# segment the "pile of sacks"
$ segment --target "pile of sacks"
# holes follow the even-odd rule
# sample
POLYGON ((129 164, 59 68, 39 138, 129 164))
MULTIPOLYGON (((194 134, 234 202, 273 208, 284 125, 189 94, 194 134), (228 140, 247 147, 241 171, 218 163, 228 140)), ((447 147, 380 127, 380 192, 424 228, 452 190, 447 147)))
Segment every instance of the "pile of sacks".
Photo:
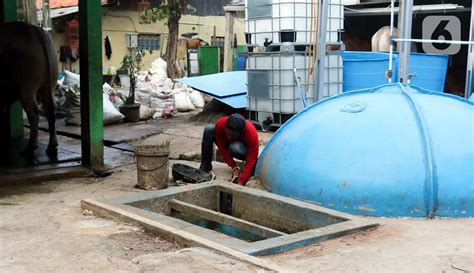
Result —
MULTIPOLYGON (((65 77, 58 81, 59 87, 55 95, 55 99, 58 112, 65 114, 65 123, 68 125, 72 125, 81 126, 80 99, 80 75, 65 70, 65 77)), ((112 124, 122 120, 124 117, 113 104, 104 85, 103 100, 103 121, 104 125, 112 124)))
POLYGON ((152 67, 147 71, 141 72, 138 78, 135 95, 136 101, 142 105, 150 107, 155 111, 154 118, 164 117, 165 118, 173 116, 174 113, 192 111, 198 108, 204 107, 204 99, 200 93, 180 83, 173 82, 167 75, 167 63, 162 59, 160 58, 152 62, 152 67))
MULTIPOLYGON (((167 64, 162 58, 153 61, 151 68, 147 71, 143 71, 138 75, 135 93, 135 102, 140 103, 140 120, 145 120, 151 118, 168 118, 173 116, 177 112, 186 112, 204 107, 205 102, 203 96, 198 92, 180 83, 174 82, 167 76, 167 64)), ((75 125, 80 126, 80 75, 65 70, 65 77, 58 82, 60 87, 55 96, 58 111, 64 113, 66 117, 65 122, 69 125, 75 125)), ((120 106, 124 103, 122 99, 128 96, 129 92, 129 86, 125 86, 114 88, 106 83, 103 86, 103 93, 104 125, 112 124, 122 120, 124 117, 118 110, 120 106)))

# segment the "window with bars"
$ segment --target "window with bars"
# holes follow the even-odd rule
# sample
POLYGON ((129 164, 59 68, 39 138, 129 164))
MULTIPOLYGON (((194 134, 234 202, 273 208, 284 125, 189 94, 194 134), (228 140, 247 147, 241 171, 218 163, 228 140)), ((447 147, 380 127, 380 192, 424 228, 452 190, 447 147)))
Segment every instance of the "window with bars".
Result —
POLYGON ((211 46, 220 47, 224 47, 225 45, 225 37, 217 36, 212 36, 211 39, 211 46))
POLYGON ((159 50, 160 48, 160 42, 161 38, 160 34, 138 34, 138 45, 137 43, 138 48, 145 50, 159 50))

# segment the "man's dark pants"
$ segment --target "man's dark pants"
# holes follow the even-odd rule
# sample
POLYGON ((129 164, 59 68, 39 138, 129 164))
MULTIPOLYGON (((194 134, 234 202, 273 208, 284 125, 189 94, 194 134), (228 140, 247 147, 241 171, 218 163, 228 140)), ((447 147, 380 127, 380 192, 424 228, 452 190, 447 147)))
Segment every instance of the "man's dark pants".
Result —
MULTIPOLYGON (((202 159, 201 164, 199 169, 203 171, 208 172, 212 170, 213 145, 215 142, 215 124, 210 124, 205 127, 203 135, 201 154, 202 159)), ((240 160, 245 160, 247 153, 247 148, 245 144, 240 141, 233 141, 229 146, 229 151, 232 157, 236 158, 240 160)))

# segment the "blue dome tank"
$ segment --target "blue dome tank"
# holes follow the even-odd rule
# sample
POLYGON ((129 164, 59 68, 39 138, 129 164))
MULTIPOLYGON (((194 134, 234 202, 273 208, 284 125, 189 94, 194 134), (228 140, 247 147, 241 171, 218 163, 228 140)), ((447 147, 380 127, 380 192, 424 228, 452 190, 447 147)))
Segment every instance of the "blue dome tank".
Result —
POLYGON ((274 193, 306 201, 353 214, 392 217, 474 217, 474 103, 459 97, 398 84, 390 84, 371 89, 349 92, 321 101, 298 113, 278 130, 262 152, 257 165, 257 171, 263 184, 274 193))

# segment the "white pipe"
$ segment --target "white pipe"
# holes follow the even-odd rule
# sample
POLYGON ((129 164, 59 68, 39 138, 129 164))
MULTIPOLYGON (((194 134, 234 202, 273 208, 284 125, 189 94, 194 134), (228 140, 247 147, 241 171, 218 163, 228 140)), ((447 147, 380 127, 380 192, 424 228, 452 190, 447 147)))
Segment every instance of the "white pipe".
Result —
POLYGON ((393 53, 393 42, 394 44, 393 38, 394 20, 394 0, 391 0, 391 4, 390 23, 390 45, 389 62, 388 81, 390 83, 392 83, 392 75, 393 63, 392 59, 393 53))
POLYGON ((460 41, 442 40, 437 40, 419 39, 410 39, 396 38, 398 39, 394 39, 394 41, 401 42, 407 42, 426 43, 431 43, 450 44, 471 45, 474 45, 474 41, 460 41))

